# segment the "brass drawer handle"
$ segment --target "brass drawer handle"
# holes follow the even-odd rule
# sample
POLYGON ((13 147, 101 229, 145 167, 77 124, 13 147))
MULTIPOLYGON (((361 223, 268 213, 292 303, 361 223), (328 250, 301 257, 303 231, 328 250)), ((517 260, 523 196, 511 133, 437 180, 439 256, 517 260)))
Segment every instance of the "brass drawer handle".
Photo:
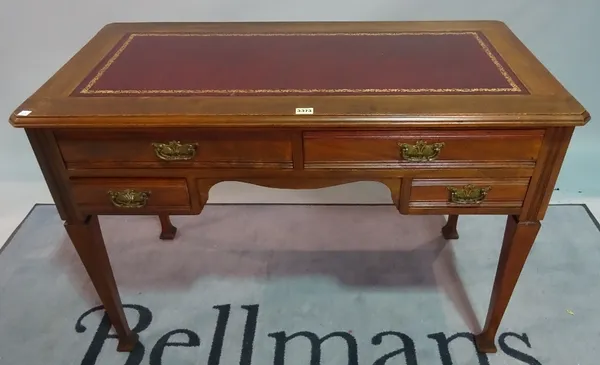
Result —
POLYGON ((151 193, 150 191, 136 191, 132 189, 127 189, 120 191, 108 191, 112 204, 117 207, 122 208, 141 208, 145 206, 151 193))
POLYGON ((183 144, 179 141, 171 141, 167 143, 152 143, 156 156, 161 159, 167 161, 190 160, 194 158, 196 154, 198 143, 183 143, 183 144))
POLYGON ((422 140, 418 140, 414 145, 404 143, 398 144, 401 148, 402 156, 405 160, 412 162, 425 162, 435 160, 439 155, 442 149, 445 145, 445 143, 441 142, 430 144, 422 140))
POLYGON ((470 184, 461 188, 451 187, 446 187, 450 192, 450 202, 458 204, 478 204, 482 202, 491 188, 490 186, 484 187, 476 187, 470 184))

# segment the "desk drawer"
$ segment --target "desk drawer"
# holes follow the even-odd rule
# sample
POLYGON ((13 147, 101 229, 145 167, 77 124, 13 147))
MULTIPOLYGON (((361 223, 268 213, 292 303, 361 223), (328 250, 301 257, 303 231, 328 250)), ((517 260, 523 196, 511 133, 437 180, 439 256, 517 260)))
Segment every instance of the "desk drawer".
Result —
POLYGON ((452 131, 428 131, 393 131, 309 132, 304 135, 305 166, 309 168, 429 168, 466 167, 533 167, 539 153, 543 137, 543 130, 528 130, 452 131))
POLYGON ((530 178, 508 178, 506 179, 414 179, 410 190, 409 209, 426 209, 449 208, 468 210, 474 208, 480 209, 491 208, 513 208, 517 210, 521 208, 527 191, 530 178))
POLYGON ((283 133, 265 131, 241 132, 214 131, 200 132, 196 130, 166 130, 161 132, 135 131, 58 131, 56 135, 61 154, 68 168, 136 168, 159 167, 190 167, 265 168, 292 168, 292 148, 289 136, 283 133))
POLYGON ((72 180, 74 200, 82 211, 89 214, 115 213, 120 214, 151 214, 159 212, 186 213, 190 211, 190 200, 186 179, 140 179, 102 178, 79 178, 72 180))

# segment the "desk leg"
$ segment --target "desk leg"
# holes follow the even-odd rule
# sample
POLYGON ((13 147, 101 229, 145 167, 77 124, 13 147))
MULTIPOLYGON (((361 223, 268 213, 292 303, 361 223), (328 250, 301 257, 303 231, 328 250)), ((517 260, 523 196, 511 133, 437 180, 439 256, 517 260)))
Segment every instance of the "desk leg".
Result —
POLYGON ((168 214, 161 213, 159 216, 160 221, 161 225, 161 230, 160 239, 165 240, 173 240, 176 234, 177 230, 177 228, 173 226, 170 220, 170 218, 168 214))
POLYGON ((458 239, 459 237, 457 230, 457 225, 458 215, 449 215, 447 223, 442 229, 442 233, 444 238, 447 240, 454 239, 458 239))
POLYGON ((73 223, 65 223, 66 230, 101 300, 113 326, 117 333, 119 340, 117 351, 126 352, 132 351, 138 341, 138 335, 129 328, 118 291, 100 228, 98 217, 94 215, 88 217, 86 221, 73 223))
POLYGON ((497 331, 521 272, 541 226, 539 222, 519 222, 517 216, 508 216, 503 242, 486 321, 483 331, 475 337, 477 347, 480 352, 495 352, 497 351, 494 341, 497 331))

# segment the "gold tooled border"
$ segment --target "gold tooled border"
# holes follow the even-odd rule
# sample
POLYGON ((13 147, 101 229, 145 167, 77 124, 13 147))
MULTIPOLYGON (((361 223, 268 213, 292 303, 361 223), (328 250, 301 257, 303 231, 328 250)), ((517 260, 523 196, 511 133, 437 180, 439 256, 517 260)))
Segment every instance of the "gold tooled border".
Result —
POLYGON ((239 94, 296 93, 314 93, 318 92, 333 93, 423 93, 427 92, 434 93, 466 93, 489 92, 521 92, 522 90, 504 68, 477 32, 464 31, 460 32, 413 32, 379 33, 238 33, 234 34, 222 33, 133 33, 127 39, 99 71, 79 93, 84 94, 216 94, 239 94), (106 89, 92 90, 92 88, 102 76, 125 50, 135 37, 146 36, 182 36, 186 37, 193 36, 336 36, 340 35, 351 36, 387 36, 410 35, 466 35, 472 35, 512 88, 415 88, 385 89, 246 89, 242 90, 234 89, 228 89, 178 90, 110 90, 106 89))

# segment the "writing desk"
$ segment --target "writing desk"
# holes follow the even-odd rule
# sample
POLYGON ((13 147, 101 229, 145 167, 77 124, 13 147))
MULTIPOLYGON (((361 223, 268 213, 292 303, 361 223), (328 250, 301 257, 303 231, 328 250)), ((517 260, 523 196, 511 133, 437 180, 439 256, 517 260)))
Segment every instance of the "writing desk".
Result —
POLYGON ((379 181, 389 188, 393 202, 401 214, 448 214, 450 219, 441 232, 447 239, 457 238, 456 225, 459 214, 502 214, 508 216, 490 307, 483 331, 475 336, 479 352, 495 352, 494 339, 520 273, 540 227, 574 128, 585 124, 590 116, 503 23, 491 21, 438 22, 175 23, 124 23, 107 25, 9 117, 13 126, 24 128, 68 233, 119 336, 118 351, 131 351, 138 340, 127 324, 100 228, 97 215, 148 214, 159 215, 164 239, 174 238, 176 230, 170 223, 169 214, 199 214, 208 199, 210 187, 221 181, 238 181, 278 188, 316 188, 363 180, 379 181))

